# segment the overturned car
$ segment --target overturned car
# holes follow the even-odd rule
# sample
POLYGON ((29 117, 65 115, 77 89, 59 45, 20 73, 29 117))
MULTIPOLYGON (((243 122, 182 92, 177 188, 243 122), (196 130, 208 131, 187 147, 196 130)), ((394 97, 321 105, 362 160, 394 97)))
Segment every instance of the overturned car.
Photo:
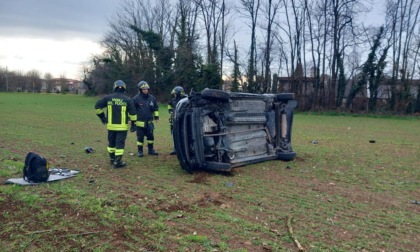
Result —
POLYGON ((294 160, 296 154, 291 147, 291 138, 293 118, 293 111, 297 104, 293 93, 265 94, 255 94, 236 92, 227 92, 215 89, 205 89, 201 92, 192 92, 189 97, 182 99, 176 106, 173 122, 174 126, 173 131, 175 150, 182 169, 191 173, 195 170, 230 171, 234 167, 275 159, 286 161, 294 160))

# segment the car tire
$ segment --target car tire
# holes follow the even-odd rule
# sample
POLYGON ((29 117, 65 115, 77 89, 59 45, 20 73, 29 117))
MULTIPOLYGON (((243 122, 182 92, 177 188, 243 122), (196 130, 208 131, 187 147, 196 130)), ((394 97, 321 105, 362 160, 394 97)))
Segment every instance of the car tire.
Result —
POLYGON ((201 97, 208 100, 213 100, 215 99, 223 101, 229 101, 230 97, 230 95, 229 93, 222 90, 215 89, 211 89, 205 88, 201 93, 201 97))
POLYGON ((296 153, 294 152, 277 152, 277 158, 278 160, 287 161, 291 161, 296 157, 296 153))
POLYGON ((232 167, 231 166, 230 164, 221 162, 217 162, 207 161, 205 164, 205 169, 209 170, 216 171, 230 172, 232 167))
POLYGON ((294 93, 280 93, 276 95, 276 101, 282 101, 293 100, 294 98, 294 93))

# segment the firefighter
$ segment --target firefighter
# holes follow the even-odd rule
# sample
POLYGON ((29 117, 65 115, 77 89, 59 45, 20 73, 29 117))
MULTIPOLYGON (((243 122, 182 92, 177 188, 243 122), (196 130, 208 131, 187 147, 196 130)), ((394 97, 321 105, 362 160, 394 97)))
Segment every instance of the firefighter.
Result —
POLYGON ((133 126, 137 118, 136 111, 132 99, 125 95, 126 85, 121 79, 114 82, 114 92, 97 101, 95 105, 96 113, 104 125, 106 125, 108 132, 108 145, 107 149, 110 157, 110 161, 114 166, 114 168, 121 168, 127 165, 121 160, 124 153, 125 142, 129 126, 129 120, 133 126), (104 107, 106 110, 106 115, 104 112, 104 107))
POLYGON ((154 149, 154 136, 153 132, 154 128, 153 120, 158 121, 159 117, 158 105, 156 99, 153 95, 149 94, 150 87, 146 81, 139 81, 138 86, 139 92, 133 99, 137 114, 136 128, 131 129, 131 132, 135 130, 137 135, 138 157, 143 157, 144 138, 146 135, 148 150, 148 154, 156 156, 159 154, 154 149))
MULTIPOLYGON (((173 137, 173 127, 174 113, 174 109, 175 109, 178 102, 182 99, 186 97, 183 87, 179 86, 176 86, 171 92, 171 94, 173 97, 168 104, 168 111, 170 115, 169 121, 170 125, 171 134, 173 137)), ((175 155, 176 153, 176 151, 174 149, 171 153, 170 151, 170 155, 175 155)))

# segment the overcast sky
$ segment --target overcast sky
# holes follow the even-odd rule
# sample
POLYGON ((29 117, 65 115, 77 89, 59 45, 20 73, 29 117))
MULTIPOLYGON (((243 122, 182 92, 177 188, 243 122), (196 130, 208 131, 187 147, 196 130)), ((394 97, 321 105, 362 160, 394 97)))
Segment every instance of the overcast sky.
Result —
POLYGON ((21 71, 26 72, 33 69, 40 71, 42 75, 49 72, 56 78, 63 74, 68 78, 79 78, 83 62, 87 62, 91 55, 102 52, 98 43, 105 33, 108 27, 108 21, 114 13, 119 0, 0 0, 0 67, 7 67, 9 71, 21 71))
MULTIPOLYGON (((108 20, 111 19, 116 10, 123 0, 0 0, 0 68, 8 67, 8 71, 21 71, 25 73, 30 70, 39 70, 42 76, 48 72, 57 78, 63 75, 68 78, 80 79, 83 64, 88 62, 91 55, 102 53, 98 42, 102 39, 108 28, 108 20)), ((382 12, 384 0, 374 0, 376 4, 371 14, 365 17, 371 19, 370 23, 379 24, 383 19, 383 15, 377 15, 382 12)), ((246 30, 237 34, 246 34, 250 32, 246 30)))

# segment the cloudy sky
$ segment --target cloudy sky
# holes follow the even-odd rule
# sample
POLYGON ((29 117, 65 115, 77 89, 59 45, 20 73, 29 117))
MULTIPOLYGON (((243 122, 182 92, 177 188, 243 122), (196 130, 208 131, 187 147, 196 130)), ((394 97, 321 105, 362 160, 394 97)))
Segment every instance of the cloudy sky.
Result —
MULTIPOLYGON (((87 62, 92 55, 100 53, 101 49, 98 42, 102 39, 108 28, 108 22, 112 17, 118 6, 124 0, 0 0, 0 68, 8 67, 8 71, 21 71, 25 73, 31 70, 39 70, 42 76, 46 73, 51 73, 55 78, 63 75, 68 78, 80 79, 82 66, 87 62)), ((379 23, 383 22, 382 6, 377 4, 385 0, 373 0, 376 4, 372 12, 364 18, 370 19, 370 23, 379 23)), ((247 34, 246 30, 238 34, 247 34)))
POLYGON ((7 67, 9 71, 21 71, 25 73, 30 70, 39 70, 42 75, 48 72, 57 77, 64 75, 68 78, 79 78, 83 63, 88 61, 91 55, 100 53, 101 49, 98 43, 108 29, 108 21, 115 11, 119 0, 0 0, 0 68, 7 67))

